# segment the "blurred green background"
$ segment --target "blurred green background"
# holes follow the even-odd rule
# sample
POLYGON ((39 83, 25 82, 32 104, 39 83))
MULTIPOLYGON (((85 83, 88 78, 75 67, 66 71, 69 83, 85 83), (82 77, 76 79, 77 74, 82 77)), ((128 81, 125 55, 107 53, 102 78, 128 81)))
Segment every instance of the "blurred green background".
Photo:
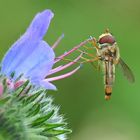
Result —
POLYGON ((58 36, 64 33, 65 37, 55 51, 57 56, 63 53, 91 36, 97 37, 108 27, 115 36, 120 47, 121 55, 125 61, 132 69, 136 78, 136 82, 134 84, 130 84, 123 76, 120 70, 116 70, 116 81, 114 85, 112 97, 110 101, 104 101, 104 92, 103 77, 102 73, 95 70, 88 64, 86 64, 74 75, 69 78, 54 83, 58 88, 57 92, 50 91, 50 93, 55 99, 55 103, 61 106, 60 112, 64 114, 71 129, 72 127, 73 132, 70 136, 70 140, 140 140, 140 84, 140 64, 139 59, 140 45, 139 41, 140 33, 140 0, 116 0, 118 1, 110 0, 65 0, 0 0, 0 41, 1 51, 0 56, 1 58, 14 41, 23 33, 36 13, 45 9, 52 9, 55 15, 48 32, 45 37, 48 43, 51 44, 56 40, 58 36))

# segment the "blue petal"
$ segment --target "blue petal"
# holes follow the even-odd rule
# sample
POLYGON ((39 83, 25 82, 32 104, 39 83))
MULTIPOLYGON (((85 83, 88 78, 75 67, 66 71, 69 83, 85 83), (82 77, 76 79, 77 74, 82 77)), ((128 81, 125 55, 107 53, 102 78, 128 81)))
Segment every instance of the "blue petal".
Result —
POLYGON ((34 50, 37 46, 38 48, 39 41, 35 41, 20 39, 22 40, 17 41, 9 50, 6 54, 2 61, 2 73, 3 73, 7 75, 9 75, 19 67, 19 65, 22 65, 22 63, 26 58, 26 57, 30 56, 30 55, 34 50))
MULTIPOLYGON (((28 52, 23 52, 21 53, 18 55, 17 56, 13 64, 13 62, 12 62, 10 71, 1 71, 8 76, 10 76, 11 72, 15 71, 15 75, 14 79, 15 79, 22 74, 24 74, 24 77, 31 79, 43 79, 52 68, 53 64, 54 64, 54 60, 55 56, 53 51, 51 47, 44 41, 40 41, 40 42, 36 44, 38 46, 34 46, 35 48, 33 52, 29 54, 27 54, 28 52), (27 53, 26 54, 27 56, 21 60, 20 59, 23 55, 23 53, 27 53)), ((31 45, 32 47, 32 42, 31 45)))
POLYGON ((17 71, 18 69, 19 73, 21 71, 25 69, 25 68, 22 67, 24 66, 28 68, 29 69, 25 72, 25 76, 28 77, 32 77, 32 79, 44 79, 47 74, 52 68, 52 67, 54 64, 55 55, 53 50, 45 41, 41 41, 39 45, 36 49, 22 65, 24 65, 20 67, 22 68, 18 67, 17 71))
POLYGON ((33 39, 42 39, 46 33, 46 31, 47 31, 50 24, 50 22, 54 15, 51 11, 52 10, 46 10, 42 12, 37 14, 35 17, 27 30, 26 34, 33 39))
MULTIPOLYGON (((31 24, 23 36, 15 43, 14 43, 5 56, 2 62, 2 73, 6 74, 8 76, 14 71, 16 71, 16 75, 18 76, 20 72, 20 74, 25 72, 26 73, 33 67, 32 62, 35 67, 35 61, 39 62, 41 60, 37 61, 38 58, 35 58, 33 63, 32 61, 30 62, 32 67, 24 67, 27 65, 27 61, 31 59, 30 56, 31 55, 38 51, 40 52, 44 52, 43 55, 44 55, 44 59, 48 59, 51 54, 53 57, 50 58, 51 61, 53 59, 54 55, 53 51, 51 49, 48 51, 49 46, 46 43, 46 51, 44 51, 45 47, 39 47, 41 46, 45 46, 43 42, 41 40, 45 34, 49 26, 51 20, 53 16, 53 14, 50 10, 46 10, 36 15, 31 24), (46 54, 46 55, 44 54, 45 52, 46 54), (18 71, 21 70, 23 71, 18 71), (50 54, 49 53, 50 51, 50 54)), ((42 60, 42 63, 40 67, 43 65, 46 65, 45 61, 43 62, 42 60)), ((44 77, 44 70, 41 75, 41 76, 43 75, 44 77)), ((39 56, 43 54, 38 53, 38 57, 39 56)), ((48 62, 49 60, 47 60, 47 61, 48 62)), ((42 57, 41 59, 43 59, 42 57)), ((50 66, 51 68, 51 65, 50 66)))

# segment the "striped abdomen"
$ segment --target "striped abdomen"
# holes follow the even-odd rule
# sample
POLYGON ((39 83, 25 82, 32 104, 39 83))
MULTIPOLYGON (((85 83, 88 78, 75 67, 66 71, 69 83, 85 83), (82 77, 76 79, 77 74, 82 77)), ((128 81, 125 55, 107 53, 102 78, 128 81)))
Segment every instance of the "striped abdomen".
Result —
POLYGON ((114 76, 115 68, 115 67, 113 63, 113 60, 109 60, 111 61, 105 61, 104 64, 105 69, 103 70, 105 70, 104 73, 104 77, 105 91, 105 99, 108 100, 110 99, 112 92, 112 86, 115 79, 115 74, 114 76))

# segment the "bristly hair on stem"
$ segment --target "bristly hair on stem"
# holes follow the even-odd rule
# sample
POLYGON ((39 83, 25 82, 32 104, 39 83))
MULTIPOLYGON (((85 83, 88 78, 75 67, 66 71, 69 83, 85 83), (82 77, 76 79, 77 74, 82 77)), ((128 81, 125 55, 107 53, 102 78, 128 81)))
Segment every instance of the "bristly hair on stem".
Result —
POLYGON ((71 133, 71 129, 67 129, 67 124, 68 123, 64 122, 63 116, 58 114, 59 108, 53 105, 52 102, 52 98, 47 95, 47 91, 41 88, 37 88, 33 87, 29 81, 27 81, 19 87, 13 90, 9 90, 9 87, 8 87, 4 77, 1 76, 1 80, 2 84, 5 89, 1 95, 0 100, 0 140, 66 140, 67 138, 67 134, 71 133))

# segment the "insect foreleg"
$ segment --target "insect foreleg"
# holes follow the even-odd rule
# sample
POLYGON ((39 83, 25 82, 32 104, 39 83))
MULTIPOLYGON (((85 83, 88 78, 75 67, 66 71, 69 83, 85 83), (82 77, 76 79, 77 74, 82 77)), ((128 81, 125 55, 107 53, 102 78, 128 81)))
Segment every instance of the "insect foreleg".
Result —
POLYGON ((80 53, 86 54, 86 55, 91 57, 94 58, 95 56, 93 54, 85 52, 85 51, 79 49, 76 51, 82 52, 80 53))
POLYGON ((82 47, 88 50, 93 50, 94 48, 93 47, 89 47, 85 45, 82 47))
POLYGON ((92 39, 88 41, 91 42, 94 47, 98 50, 100 49, 97 43, 96 38, 92 38, 92 39))
POLYGON ((97 57, 96 57, 92 59, 88 59, 84 57, 81 57, 81 59, 85 60, 80 63, 94 62, 99 60, 101 58, 97 57))

